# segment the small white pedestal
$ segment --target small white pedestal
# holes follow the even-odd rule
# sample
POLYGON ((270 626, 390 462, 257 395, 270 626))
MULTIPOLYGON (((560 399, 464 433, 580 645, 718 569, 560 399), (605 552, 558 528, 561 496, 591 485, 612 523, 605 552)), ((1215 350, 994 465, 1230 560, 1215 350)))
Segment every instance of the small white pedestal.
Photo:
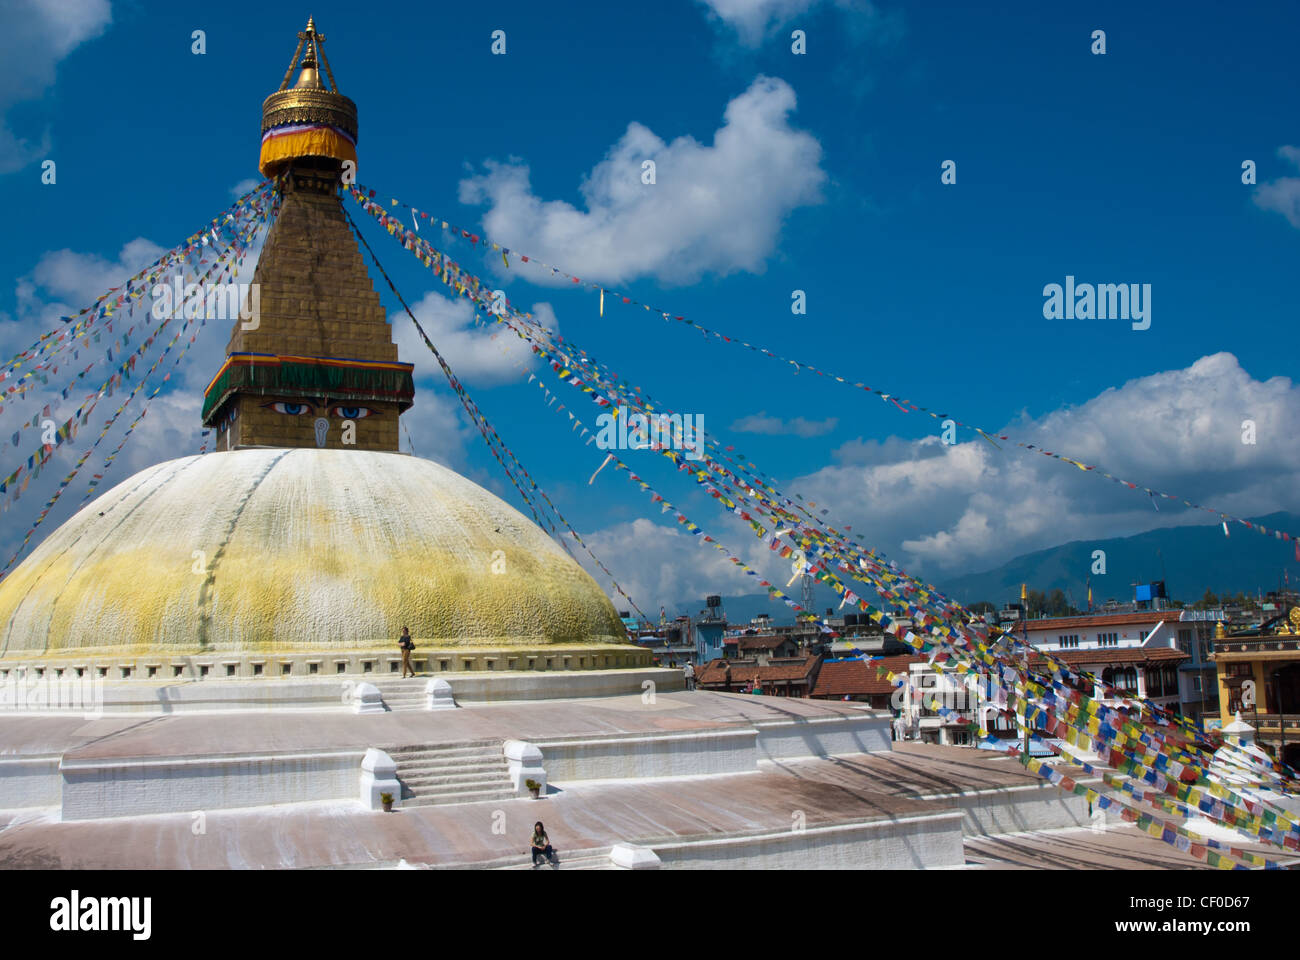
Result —
POLYGON ((457 708, 451 686, 445 679, 435 678, 428 681, 425 690, 428 710, 452 709, 457 708))

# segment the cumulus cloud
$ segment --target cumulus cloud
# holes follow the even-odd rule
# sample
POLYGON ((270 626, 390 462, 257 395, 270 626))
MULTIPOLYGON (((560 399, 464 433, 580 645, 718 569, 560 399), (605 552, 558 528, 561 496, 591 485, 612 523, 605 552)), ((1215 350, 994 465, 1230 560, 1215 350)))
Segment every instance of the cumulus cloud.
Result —
POLYGON ((834 430, 839 422, 837 418, 832 417, 824 420, 810 420, 801 416, 786 420, 779 417, 769 417, 764 410, 758 414, 746 416, 732 423, 731 429, 740 432, 770 435, 792 435, 806 438, 824 435, 834 430))
MULTIPOLYGON (((474 322, 475 310, 470 301, 462 297, 450 299, 433 290, 412 305, 412 311, 431 340, 458 378, 470 382, 490 384, 519 379, 523 374, 520 369, 521 364, 526 368, 532 365, 532 354, 528 345, 503 324, 476 326, 474 322)), ((389 314, 401 361, 415 364, 415 379, 421 383, 439 383, 445 381, 441 368, 404 311, 399 308, 389 314)), ((548 303, 533 305, 532 312, 537 321, 552 330, 559 329, 553 309, 548 303)))
MULTIPOLYGON (((802 491, 834 505, 907 565, 952 573, 987 568, 1018 554, 1085 537, 1127 535, 1154 527, 1209 520, 1211 516, 1162 499, 1157 513, 1148 498, 1062 462, 1004 444, 1001 451, 979 438, 948 446, 929 438, 917 442, 892 441, 888 456, 860 441, 839 462, 795 481, 802 491)), ((1105 468, 1115 476, 1243 516, 1297 508, 1296 478, 1300 473, 1300 451, 1285 440, 1300 414, 1300 393, 1288 378, 1255 381, 1228 352, 1202 358, 1186 369, 1153 374, 1107 390, 1078 407, 1060 409, 1037 419, 1023 418, 1003 428, 1008 435, 1105 468), (1257 443, 1242 443, 1243 420, 1254 420, 1257 443)))
POLYGON ((3 27, 0 31, 0 64, 4 65, 4 83, 0 87, 0 174, 10 173, 45 155, 51 146, 49 129, 40 129, 38 141, 33 142, 34 130, 19 134, 12 129, 8 112, 15 104, 38 98, 54 83, 58 64, 81 43, 101 35, 111 22, 111 8, 108 0, 5 0, 3 7, 3 27))
MULTIPOLYGON (((1300 228, 1300 177, 1284 177, 1258 185, 1254 195, 1254 202, 1262 209, 1280 213, 1295 227, 1300 228)), ((1278 154, 1300 170, 1300 148, 1293 146, 1284 146, 1278 149, 1278 154)))
MULTIPOLYGON (((675 524, 660 524, 644 517, 631 522, 617 524, 582 535, 588 546, 615 575, 623 588, 647 614, 654 614, 661 604, 669 604, 714 592, 733 593, 753 593, 762 591, 755 578, 747 576, 718 551, 675 524)), ((613 588, 609 580, 582 550, 575 549, 573 555, 609 594, 618 609, 626 609, 626 603, 613 588)), ((776 565, 755 550, 752 557, 741 551, 740 556, 765 575, 775 576, 776 565)), ((727 545, 740 552, 746 545, 740 535, 733 533, 727 545)))
POLYGON ((793 89, 778 78, 758 77, 746 91, 729 102, 710 146, 685 135, 667 143, 641 123, 633 122, 581 184, 585 210, 561 200, 545 200, 533 193, 528 166, 521 161, 485 163, 485 171, 460 182, 460 202, 489 207, 483 219, 487 234, 540 259, 561 265, 585 279, 613 284, 648 275, 673 283, 689 283, 706 273, 760 272, 775 246, 781 224, 794 208, 819 203, 826 174, 821 168, 822 148, 814 136, 790 126, 789 117, 797 105, 793 89), (655 162, 656 183, 642 184, 643 161, 655 162))
POLYGON ((62 325, 61 318, 75 314, 92 303, 99 295, 116 286, 161 256, 165 250, 146 238, 139 237, 125 244, 115 259, 107 259, 94 254, 82 253, 67 249, 45 252, 29 272, 18 278, 15 286, 16 314, 0 316, 0 354, 6 360, 36 341, 41 335, 62 325))

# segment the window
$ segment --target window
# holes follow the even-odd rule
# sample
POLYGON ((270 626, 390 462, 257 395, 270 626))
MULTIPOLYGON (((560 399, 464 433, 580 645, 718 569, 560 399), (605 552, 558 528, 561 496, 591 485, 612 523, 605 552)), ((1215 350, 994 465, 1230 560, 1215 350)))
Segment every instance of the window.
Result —
POLYGON ((1136 694, 1138 685, 1137 678, 1137 670, 1133 666, 1116 671, 1116 677, 1115 686, 1119 692, 1127 694, 1136 694))
POLYGON ((1202 692, 1202 679, 1199 673, 1192 676, 1192 691, 1198 694, 1202 692))
POLYGON ((1118 633, 1099 633, 1097 637, 1099 646, 1104 647, 1115 647, 1118 643, 1118 633))
POLYGON ((1077 648, 1079 645, 1079 635, 1063 635, 1058 637, 1059 648, 1064 649, 1077 648))
POLYGON ((1205 638, 1201 638, 1199 644, 1200 662, 1208 662, 1213 651, 1213 647, 1212 640, 1205 638))
POLYGON ((1190 656, 1192 653, 1192 630, 1189 628, 1183 628, 1178 630, 1177 639, 1178 647, 1180 651, 1190 656))
POLYGON ((1160 667, 1147 667, 1147 696, 1152 697, 1160 697, 1165 696, 1165 682, 1164 677, 1160 672, 1160 667))

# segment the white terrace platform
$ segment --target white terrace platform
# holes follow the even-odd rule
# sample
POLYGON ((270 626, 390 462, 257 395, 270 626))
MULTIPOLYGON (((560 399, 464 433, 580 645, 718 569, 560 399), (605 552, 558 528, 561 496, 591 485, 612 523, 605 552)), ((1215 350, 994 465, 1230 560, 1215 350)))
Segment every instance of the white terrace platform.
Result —
POLYGON ((963 866, 966 839, 1083 826, 1088 820, 1083 799, 1062 794, 1008 760, 968 749, 905 745, 891 751, 887 714, 846 703, 698 692, 463 704, 458 709, 413 709, 356 714, 351 709, 259 710, 108 716, 0 715, 0 867, 356 867, 404 864, 425 867, 518 865, 533 820, 542 819, 569 866, 931 868, 963 866), (378 811, 380 792, 394 794, 396 811, 378 811), (527 797, 526 779, 544 784, 540 801, 527 797))

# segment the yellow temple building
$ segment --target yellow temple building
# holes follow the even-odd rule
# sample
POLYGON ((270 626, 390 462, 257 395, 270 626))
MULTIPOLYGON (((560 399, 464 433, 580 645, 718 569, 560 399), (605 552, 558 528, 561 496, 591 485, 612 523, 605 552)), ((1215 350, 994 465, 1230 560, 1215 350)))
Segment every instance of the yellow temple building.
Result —
POLYGON ((1300 605, 1264 623, 1256 630, 1227 634, 1220 625, 1215 641, 1214 659, 1216 666, 1221 718, 1224 728, 1238 719, 1254 728, 1256 742, 1276 758, 1282 759, 1293 767, 1300 766, 1300 605))
POLYGON ((398 452, 399 417, 415 403, 411 364, 400 362, 388 322, 340 203, 343 164, 356 161, 357 107, 337 89, 318 33, 309 21, 282 83, 264 102, 260 169, 280 181, 282 203, 267 235, 253 281, 260 289, 260 314, 234 323, 225 355, 204 394, 203 422, 217 431, 217 452, 166 461, 132 476, 87 505, 35 549, 0 585, 0 666, 124 677, 294 676, 321 673, 384 672, 403 625, 417 642, 416 667, 425 671, 587 669, 644 666, 650 654, 631 644, 611 603, 593 579, 549 536, 504 501, 441 465, 398 452))

